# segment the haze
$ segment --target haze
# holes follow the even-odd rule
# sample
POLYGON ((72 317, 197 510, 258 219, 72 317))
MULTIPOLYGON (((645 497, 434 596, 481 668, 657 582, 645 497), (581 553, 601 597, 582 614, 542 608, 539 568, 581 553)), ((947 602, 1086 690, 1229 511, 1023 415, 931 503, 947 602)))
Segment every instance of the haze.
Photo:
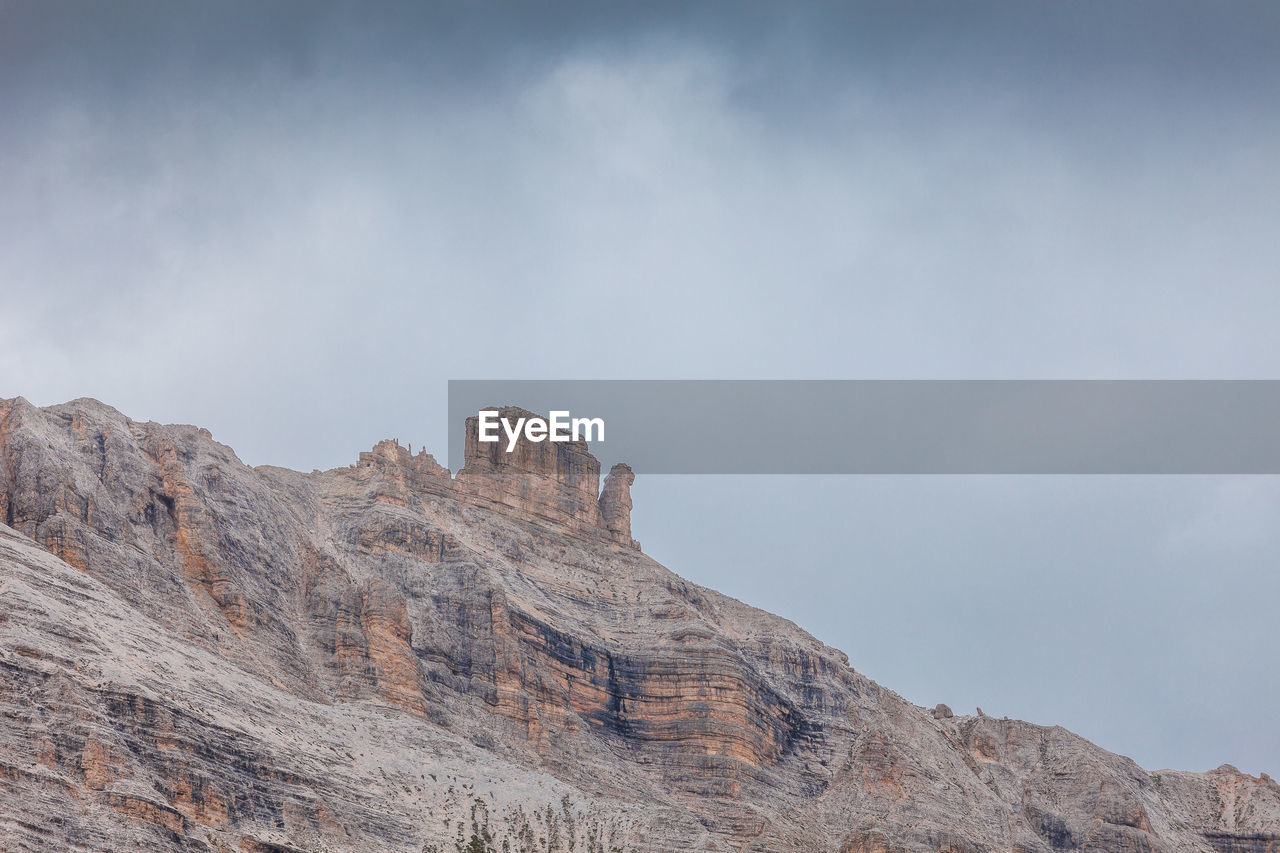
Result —
MULTIPOLYGON (((1280 378, 1280 110, 1280 5, 1261 3, 516 4, 213 4, 0 3, 0 393, 46 404, 92 395, 137 418, 205 425, 250 463, 317 469, 345 464, 386 436, 444 455, 447 378, 1280 378)), ((635 485, 634 531, 649 552, 680 574, 786 616, 848 653, 855 667, 914 701, 1064 725, 1147 766, 1280 772, 1280 639, 1277 630, 1280 489, 1273 478, 641 478, 635 485)))

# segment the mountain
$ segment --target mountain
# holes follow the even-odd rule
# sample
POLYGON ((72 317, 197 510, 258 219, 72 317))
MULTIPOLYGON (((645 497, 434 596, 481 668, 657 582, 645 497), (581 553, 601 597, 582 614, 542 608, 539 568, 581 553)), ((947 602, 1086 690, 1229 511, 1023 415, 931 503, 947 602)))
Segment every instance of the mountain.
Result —
POLYGON ((833 853, 1127 851, 1280 852, 1280 785, 1224 766, 1209 773, 1146 770, 1061 728, 916 706, 854 671, 845 656, 782 619, 683 580, 647 557, 630 535, 630 469, 616 465, 600 490, 600 466, 581 444, 523 445, 512 454, 469 440, 465 468, 453 477, 430 456, 384 440, 347 468, 307 473, 244 464, 205 429, 135 422, 93 399, 38 409, 19 397, 0 406, 0 850, 346 851, 829 851, 833 853))

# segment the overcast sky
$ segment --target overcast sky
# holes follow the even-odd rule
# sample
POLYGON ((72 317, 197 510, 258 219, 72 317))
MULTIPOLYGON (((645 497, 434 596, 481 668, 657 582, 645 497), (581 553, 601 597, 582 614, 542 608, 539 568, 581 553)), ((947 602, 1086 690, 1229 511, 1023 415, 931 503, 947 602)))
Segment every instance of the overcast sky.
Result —
MULTIPOLYGON (((46 404, 92 395, 136 418, 202 424, 249 462, 315 469, 347 464, 381 437, 398 437, 444 456, 447 378, 1280 378, 1280 5, 1269 3, 498 4, 0 3, 0 393, 46 404)), ((635 535, 675 572, 791 618, 848 654, 858 669, 916 701, 1064 725, 1148 766, 1280 772, 1280 534, 1280 487, 1273 478, 641 477, 635 486, 635 535)))

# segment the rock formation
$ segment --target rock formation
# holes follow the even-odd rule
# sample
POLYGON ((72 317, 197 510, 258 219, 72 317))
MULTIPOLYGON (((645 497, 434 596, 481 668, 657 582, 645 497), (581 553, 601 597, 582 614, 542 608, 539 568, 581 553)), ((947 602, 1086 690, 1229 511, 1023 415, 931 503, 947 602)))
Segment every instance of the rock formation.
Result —
POLYGON ((633 506, 630 492, 635 476, 631 468, 624 463, 616 463, 606 478, 599 500, 600 512, 603 523, 614 539, 622 544, 639 549, 639 543, 632 539, 630 517, 633 506))
MULTIPOLYGON (((466 421, 464 467, 458 474, 456 485, 462 499, 511 511, 526 518, 548 522, 563 530, 588 535, 604 530, 599 504, 600 467, 598 461, 588 452, 586 442, 531 442, 522 440, 508 453, 505 439, 486 444, 478 440, 477 418, 473 416, 466 421)), ((526 410, 509 406, 496 408, 500 416, 511 421, 537 415, 526 410)))
POLYGON ((1225 766, 1209 773, 1149 772, 1058 727, 921 709, 854 671, 846 658, 786 621, 680 579, 630 545, 630 469, 616 466, 599 494, 599 465, 584 447, 542 444, 503 457, 469 441, 465 467, 454 479, 430 457, 383 441, 352 466, 312 474, 247 465, 201 428, 136 422, 91 399, 38 409, 18 398, 0 405, 0 850, 381 851, 829 851, 833 853, 1132 851, 1271 853, 1280 845, 1280 786, 1225 766))

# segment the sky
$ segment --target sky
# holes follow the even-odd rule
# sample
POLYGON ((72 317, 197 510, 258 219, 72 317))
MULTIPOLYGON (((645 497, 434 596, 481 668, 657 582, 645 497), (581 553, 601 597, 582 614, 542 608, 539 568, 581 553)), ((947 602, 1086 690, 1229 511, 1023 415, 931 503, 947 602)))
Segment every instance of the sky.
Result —
MULTIPOLYGON (((204 425, 250 464, 334 468, 387 436, 446 455, 445 391, 448 378, 952 378, 1280 378, 1280 7, 1273 3, 455 3, 0 3, 0 394, 45 405, 91 395, 137 419, 204 425)), ((632 526, 648 552, 682 575, 789 618, 848 654, 858 669, 915 702, 1063 725, 1147 766, 1280 772, 1279 484, 1264 477, 639 477, 632 526)))

